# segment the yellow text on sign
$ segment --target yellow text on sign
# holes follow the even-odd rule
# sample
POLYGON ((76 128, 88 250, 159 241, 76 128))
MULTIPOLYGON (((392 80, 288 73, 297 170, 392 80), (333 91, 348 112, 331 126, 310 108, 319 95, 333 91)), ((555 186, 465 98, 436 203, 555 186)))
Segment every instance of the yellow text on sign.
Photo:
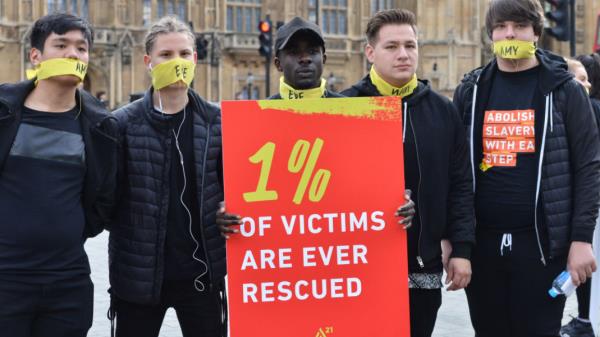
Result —
MULTIPOLYGON (((318 169, 315 173, 315 168, 321 151, 325 142, 320 138, 316 138, 311 149, 311 143, 305 140, 301 139, 296 142, 290 154, 288 161, 288 171, 291 173, 301 173, 301 177, 292 201, 296 204, 301 204, 308 188, 308 199, 312 202, 317 202, 322 199, 326 191, 331 175, 330 170, 318 169)), ((243 197, 246 202, 271 201, 279 198, 276 190, 267 190, 267 185, 275 152, 276 145, 272 142, 267 142, 253 155, 248 160, 254 164, 261 164, 261 168, 258 183, 255 191, 243 193, 243 197)))

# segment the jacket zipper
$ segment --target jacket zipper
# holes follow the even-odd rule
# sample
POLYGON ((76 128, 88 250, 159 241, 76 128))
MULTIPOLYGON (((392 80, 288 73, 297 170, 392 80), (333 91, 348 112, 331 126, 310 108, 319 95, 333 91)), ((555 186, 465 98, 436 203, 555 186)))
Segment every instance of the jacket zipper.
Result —
MULTIPOLYGON (((417 158, 418 170, 419 174, 418 191, 421 191, 421 177, 422 179, 421 168, 418 145, 416 134, 411 115, 407 113, 414 139, 417 158)), ((421 255, 421 242, 423 227, 423 222, 421 216, 421 211, 418 215, 420 223, 419 234, 417 245, 417 249, 418 255, 416 258, 420 268, 424 269, 424 264, 421 255)), ((418 193, 417 200, 417 204, 421 206, 420 199, 421 193, 418 193)), ((405 109, 408 110, 408 107, 405 109)))
POLYGON ((543 130, 541 145, 537 179, 536 188, 535 204, 534 211, 534 224, 536 235, 537 242, 541 257, 541 261, 545 267, 546 262, 541 243, 538 226, 538 215, 537 208, 538 210, 539 197, 541 186, 541 180, 543 161, 545 148, 546 136, 548 120, 548 114, 551 113, 551 96, 550 94, 546 96, 546 103, 544 119, 543 130))
POLYGON ((203 245, 203 250, 207 261, 206 265, 209 278, 209 287, 212 293, 213 286, 212 277, 212 272, 210 264, 210 260, 207 249, 206 244, 204 233, 204 223, 203 208, 204 204, 203 195, 206 172, 206 164, 209 145, 210 139, 210 135, 211 125, 209 122, 207 126, 207 131, 206 142, 204 152, 204 159, 202 169, 201 187, 200 191, 201 195, 200 200, 200 234, 203 245))

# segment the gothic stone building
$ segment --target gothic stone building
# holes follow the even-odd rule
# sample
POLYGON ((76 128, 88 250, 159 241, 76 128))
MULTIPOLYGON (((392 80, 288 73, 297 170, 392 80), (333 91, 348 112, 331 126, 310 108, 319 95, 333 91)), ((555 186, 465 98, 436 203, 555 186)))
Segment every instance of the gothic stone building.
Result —
MULTIPOLYGON (((176 15, 193 26, 194 31, 207 41, 206 54, 197 67, 194 88, 203 96, 212 101, 265 97, 265 59, 258 54, 258 22, 268 14, 274 23, 287 21, 297 15, 319 23, 325 34, 328 57, 324 75, 335 90, 345 89, 367 73, 368 63, 363 53, 365 44, 364 32, 368 19, 378 10, 397 7, 410 9, 417 14, 419 29, 420 57, 418 75, 431 81, 434 88, 450 96, 464 73, 480 65, 491 57, 489 41, 483 29, 487 0, 238 0, 0 0, 0 82, 12 82, 24 79, 25 71, 31 66, 28 61, 29 35, 31 23, 42 15, 58 11, 74 13, 88 18, 95 30, 95 44, 91 52, 89 69, 84 88, 94 94, 100 91, 106 91, 112 108, 128 102, 131 94, 142 92, 150 85, 150 79, 142 61, 144 53, 143 41, 146 30, 153 21, 167 14, 176 15)), ((590 52, 593 44, 596 17, 600 9, 600 2, 593 0, 580 0, 577 9, 578 22, 577 41, 578 53, 590 52)), ((548 40, 546 45, 565 54, 568 50, 568 44, 548 40)), ((277 89, 279 74, 271 65, 270 87, 273 94, 277 89)))

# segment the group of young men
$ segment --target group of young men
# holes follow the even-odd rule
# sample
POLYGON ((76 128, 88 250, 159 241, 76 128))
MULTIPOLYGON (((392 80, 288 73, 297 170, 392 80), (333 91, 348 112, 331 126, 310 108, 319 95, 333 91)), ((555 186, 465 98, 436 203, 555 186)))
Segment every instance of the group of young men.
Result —
MULTIPOLYGON (((110 231, 109 256, 111 307, 108 317, 116 323, 116 336, 158 336, 167 307, 175 309, 184 336, 226 336, 224 296, 225 239, 236 233, 242 217, 225 212, 223 189, 220 111, 189 88, 197 61, 193 34, 187 25, 172 17, 161 18, 146 35, 144 63, 153 82, 143 98, 108 114, 99 101, 80 89, 92 45, 92 29, 85 20, 68 14, 53 14, 37 20, 32 30, 30 59, 35 68, 30 81, 0 85, 0 289, 0 330, 12 336, 85 336, 92 323, 93 287, 83 242, 106 228, 110 231)), ((297 16, 277 30, 274 65, 282 74, 278 93, 270 99, 288 99, 381 96, 402 96, 406 202, 398 207, 399 223, 407 229, 411 336, 432 336, 444 282, 450 290, 466 289, 475 336, 558 336, 565 297, 550 298, 547 291, 556 275, 567 269, 576 285, 584 283, 596 268, 591 244, 600 198, 600 142, 586 90, 572 78, 563 59, 535 46, 543 30, 543 12, 538 0, 491 0, 486 19, 486 30, 493 43, 495 57, 490 63, 467 74, 455 92, 453 102, 433 90, 428 81, 417 78, 419 42, 415 14, 397 8, 376 13, 367 24, 365 54, 373 67, 362 80, 339 94, 330 91, 322 74, 326 62, 325 41, 318 26, 297 16)))

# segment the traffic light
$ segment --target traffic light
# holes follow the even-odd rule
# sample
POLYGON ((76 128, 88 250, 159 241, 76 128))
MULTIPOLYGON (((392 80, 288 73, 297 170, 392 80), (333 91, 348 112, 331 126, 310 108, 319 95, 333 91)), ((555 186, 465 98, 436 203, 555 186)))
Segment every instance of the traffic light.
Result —
POLYGON ((259 37, 260 46, 259 49, 259 54, 269 59, 271 58, 272 53, 273 37, 272 39, 273 34, 272 23, 268 17, 264 20, 260 21, 258 26, 260 34, 259 37))
POLYGON ((208 54, 208 47, 207 49, 208 44, 208 40, 202 35, 198 35, 196 38, 196 49, 198 60, 203 60, 207 58, 208 54))
POLYGON ((545 32, 559 41, 570 41, 570 20, 569 9, 571 0, 545 0, 552 6, 552 10, 546 12, 545 15, 548 20, 555 24, 551 27, 546 27, 545 32))

